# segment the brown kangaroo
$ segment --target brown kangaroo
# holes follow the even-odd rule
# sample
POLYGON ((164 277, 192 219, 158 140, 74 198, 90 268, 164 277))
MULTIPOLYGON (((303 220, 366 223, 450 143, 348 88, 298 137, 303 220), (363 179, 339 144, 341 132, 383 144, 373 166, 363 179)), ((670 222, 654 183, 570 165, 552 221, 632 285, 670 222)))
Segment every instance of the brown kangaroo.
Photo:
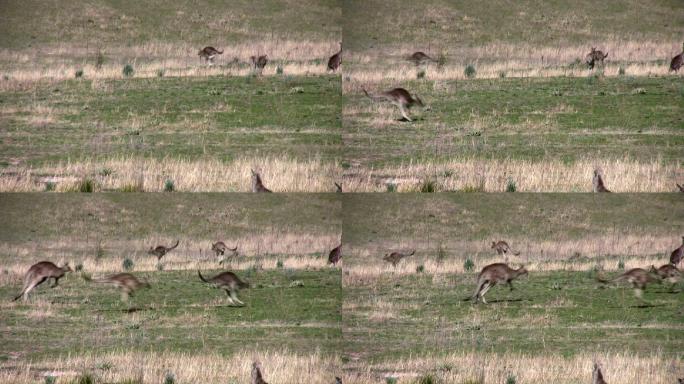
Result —
POLYGON ((392 264, 394 268, 400 261, 400 260, 406 257, 411 256, 415 254, 415 250, 412 250, 410 253, 406 254, 398 252, 392 252, 383 256, 383 260, 388 262, 392 264))
POLYGON ((678 71, 684 64, 684 43, 683 45, 683 52, 673 57, 671 61, 669 71, 671 71, 678 72, 678 71))
POLYGON ((378 102, 382 102, 387 101, 398 107, 405 121, 411 122, 412 121, 408 114, 408 110, 415 104, 420 106, 424 106, 422 100, 417 96, 413 97, 405 88, 395 88, 375 95, 369 94, 365 88, 362 88, 364 94, 372 100, 378 102))
POLYGON ((336 265, 339 261, 341 258, 341 244, 336 247, 330 251, 328 259, 328 263, 331 264, 336 265))
POLYGON ((245 305, 237 297, 237 293, 240 288, 249 288, 249 283, 241 281, 238 276, 231 272, 224 272, 208 279, 206 279, 202 276, 200 271, 198 269, 198 275, 203 282, 213 284, 217 287, 226 291, 229 302, 233 305, 245 305))
POLYGON ((592 375, 592 384, 607 384, 607 383, 604 379, 600 368, 598 364, 599 363, 594 363, 592 375))
POLYGON ((414 62, 415 66, 421 65, 428 62, 436 62, 438 61, 421 51, 418 51, 409 56, 408 60, 414 62))
POLYGON ((335 72, 339 67, 341 63, 342 44, 340 42, 340 50, 329 58, 327 66, 328 70, 335 72))
POLYGON ((212 244, 211 250, 215 252, 216 256, 217 257, 221 255, 224 255, 227 250, 232 252, 233 254, 237 254, 237 249, 238 247, 236 246, 232 248, 227 247, 225 243, 221 241, 212 244))
POLYGON ((158 260, 159 260, 169 252, 177 247, 179 243, 178 239, 174 246, 168 247, 160 245, 156 247, 152 247, 148 250, 148 254, 152 255, 157 256, 158 260))
POLYGON ((255 73, 261 75, 268 62, 268 56, 266 55, 263 55, 259 56, 251 56, 250 59, 253 65, 253 69, 255 73))
POLYGON ((199 51, 198 55, 200 58, 200 62, 204 59, 211 66, 216 55, 221 55, 224 51, 220 51, 213 47, 209 46, 207 46, 199 51))
POLYGON ((521 253, 518 251, 513 251, 512 249, 506 241, 501 240, 501 241, 496 242, 492 242, 491 248, 496 250, 497 254, 500 255, 505 254, 510 251, 514 255, 518 255, 521 253))
POLYGON ((261 373, 262 368, 260 362, 256 361, 254 361, 252 365, 251 378, 251 384, 268 384, 263 378, 262 371, 261 373))
POLYGON ((122 297, 122 301, 126 302, 130 296, 132 296, 134 292, 141 288, 150 288, 150 284, 146 281, 142 281, 138 279, 133 275, 128 273, 121 273, 117 274, 111 275, 102 279, 92 280, 97 283, 111 284, 120 289, 122 297))
POLYGON ((608 53, 604 53, 600 50, 596 50, 593 46, 590 53, 586 55, 586 63, 589 67, 591 69, 595 68, 594 67, 596 62, 600 62, 602 66, 606 57, 607 59, 608 53))
POLYGON ((477 277, 477 287, 471 299, 476 303, 482 300, 482 302, 486 304, 484 296, 490 288, 499 283, 506 283, 512 292, 513 288, 512 281, 520 276, 528 274, 528 271, 522 266, 517 269, 513 269, 506 264, 502 263, 495 263, 484 267, 477 277))
POLYGON ((251 170, 252 174, 252 192, 257 193, 271 193, 272 191, 264 186, 264 185, 261 178, 259 173, 254 171, 255 170, 251 170))
POLYGON ((604 284, 622 281, 626 281, 631 284, 634 289, 635 295, 639 298, 643 297, 642 296, 643 291, 649 283, 656 282, 658 281, 652 274, 645 270, 641 268, 635 268, 629 270, 622 274, 612 279, 607 280, 599 276, 596 278, 599 282, 604 284))
POLYGON ((73 271, 67 262, 61 267, 57 267, 54 263, 47 261, 42 261, 31 266, 24 276, 24 284, 21 293, 12 300, 15 301, 23 296, 23 301, 26 301, 30 292, 39 285, 52 278, 54 281, 52 287, 56 287, 60 278, 61 278, 68 272, 73 271))
POLYGON ((593 184, 593 191, 599 193, 610 193, 611 191, 607 189, 603 180, 602 173, 602 171, 598 168, 594 170, 594 174, 592 182, 593 184))
POLYGON ((684 235, 682 238, 682 245, 671 252, 670 257, 670 264, 677 266, 684 258, 684 235))

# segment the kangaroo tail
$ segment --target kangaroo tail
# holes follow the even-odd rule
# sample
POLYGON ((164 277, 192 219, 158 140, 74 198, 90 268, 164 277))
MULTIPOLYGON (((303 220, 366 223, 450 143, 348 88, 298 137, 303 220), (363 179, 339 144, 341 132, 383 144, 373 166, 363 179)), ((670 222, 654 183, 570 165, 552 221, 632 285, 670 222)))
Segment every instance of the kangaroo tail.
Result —
POLYGON ((407 256, 411 256, 415 254, 415 249, 411 251, 407 256))
POLYGON ((168 249, 170 250, 175 249, 179 244, 179 240, 177 240, 175 244, 174 246, 173 244, 173 246, 168 249))
POLYGON ((25 291, 25 289, 23 289, 19 295, 15 297, 12 301, 16 301, 23 296, 23 295, 25 291))
POLYGON ((517 256, 520 255, 521 252, 519 251, 512 251, 513 255, 517 256))
POLYGON ((218 55, 219 54, 223 54, 224 51, 222 49, 221 51, 217 50, 218 55))
POLYGON ((203 282, 208 283, 208 281, 202 276, 200 271, 198 269, 198 275, 199 277, 203 282))
POLYGON ((229 248, 227 249, 234 252, 237 251, 238 247, 236 246, 233 248, 229 248))

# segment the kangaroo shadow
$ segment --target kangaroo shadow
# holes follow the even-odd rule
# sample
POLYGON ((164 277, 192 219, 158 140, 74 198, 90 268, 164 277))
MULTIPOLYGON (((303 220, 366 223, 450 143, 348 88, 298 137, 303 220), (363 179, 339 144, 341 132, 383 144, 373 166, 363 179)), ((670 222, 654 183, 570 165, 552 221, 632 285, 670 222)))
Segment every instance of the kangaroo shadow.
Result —
POLYGON ((524 300, 520 298, 517 299, 501 299, 489 300, 488 299, 487 304, 493 303, 491 304, 498 303, 506 303, 521 302, 524 300))
POLYGON ((627 308, 639 308, 643 309, 648 308, 665 307, 667 305, 663 304, 658 304, 642 303, 644 304, 639 304, 630 306, 627 308))

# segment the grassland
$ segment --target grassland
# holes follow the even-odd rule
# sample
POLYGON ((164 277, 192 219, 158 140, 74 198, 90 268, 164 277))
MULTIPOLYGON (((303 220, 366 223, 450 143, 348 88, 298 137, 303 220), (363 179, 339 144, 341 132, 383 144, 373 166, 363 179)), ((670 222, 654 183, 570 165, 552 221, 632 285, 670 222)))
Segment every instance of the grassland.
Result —
POLYGON ((344 216, 343 237, 346 248, 343 312, 346 366, 349 376, 359 383, 369 383, 393 376, 401 382, 416 382, 429 374, 438 382, 504 382, 510 375, 523 382, 540 383, 552 380, 570 383, 587 382, 592 360, 602 361, 616 383, 646 380, 659 383, 668 383, 681 376, 681 318, 683 309, 682 282, 672 287, 667 284, 650 286, 640 301, 628 286, 602 287, 595 278, 601 274, 612 277, 629 268, 665 264, 671 250, 679 246, 683 227, 676 219, 684 208, 677 194, 600 196, 585 194, 456 194, 424 195, 364 194, 343 196, 344 216), (465 299, 473 295, 476 273, 488 263, 505 261, 490 248, 490 242, 505 239, 520 255, 506 257, 514 266, 524 265, 531 271, 528 277, 515 282, 516 290, 510 292, 507 287, 496 287, 488 292, 488 304, 475 305, 465 299), (383 253, 415 248, 416 254, 401 261, 396 268, 381 260, 383 253))

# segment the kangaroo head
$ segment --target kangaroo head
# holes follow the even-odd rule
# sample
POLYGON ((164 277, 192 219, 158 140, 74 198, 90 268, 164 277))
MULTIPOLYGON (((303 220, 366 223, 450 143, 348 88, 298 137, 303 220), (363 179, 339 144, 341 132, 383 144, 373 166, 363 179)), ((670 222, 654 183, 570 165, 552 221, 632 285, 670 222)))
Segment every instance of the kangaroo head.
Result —
POLYGON ((522 266, 516 270, 518 276, 527 275, 528 275, 528 273, 527 269, 523 266, 522 266))
POLYGON ((492 241, 491 247, 492 249, 496 248, 496 242, 492 241))
POLYGON ((69 264, 69 262, 67 262, 61 267, 62 271, 67 272, 71 272, 73 271, 69 264))

